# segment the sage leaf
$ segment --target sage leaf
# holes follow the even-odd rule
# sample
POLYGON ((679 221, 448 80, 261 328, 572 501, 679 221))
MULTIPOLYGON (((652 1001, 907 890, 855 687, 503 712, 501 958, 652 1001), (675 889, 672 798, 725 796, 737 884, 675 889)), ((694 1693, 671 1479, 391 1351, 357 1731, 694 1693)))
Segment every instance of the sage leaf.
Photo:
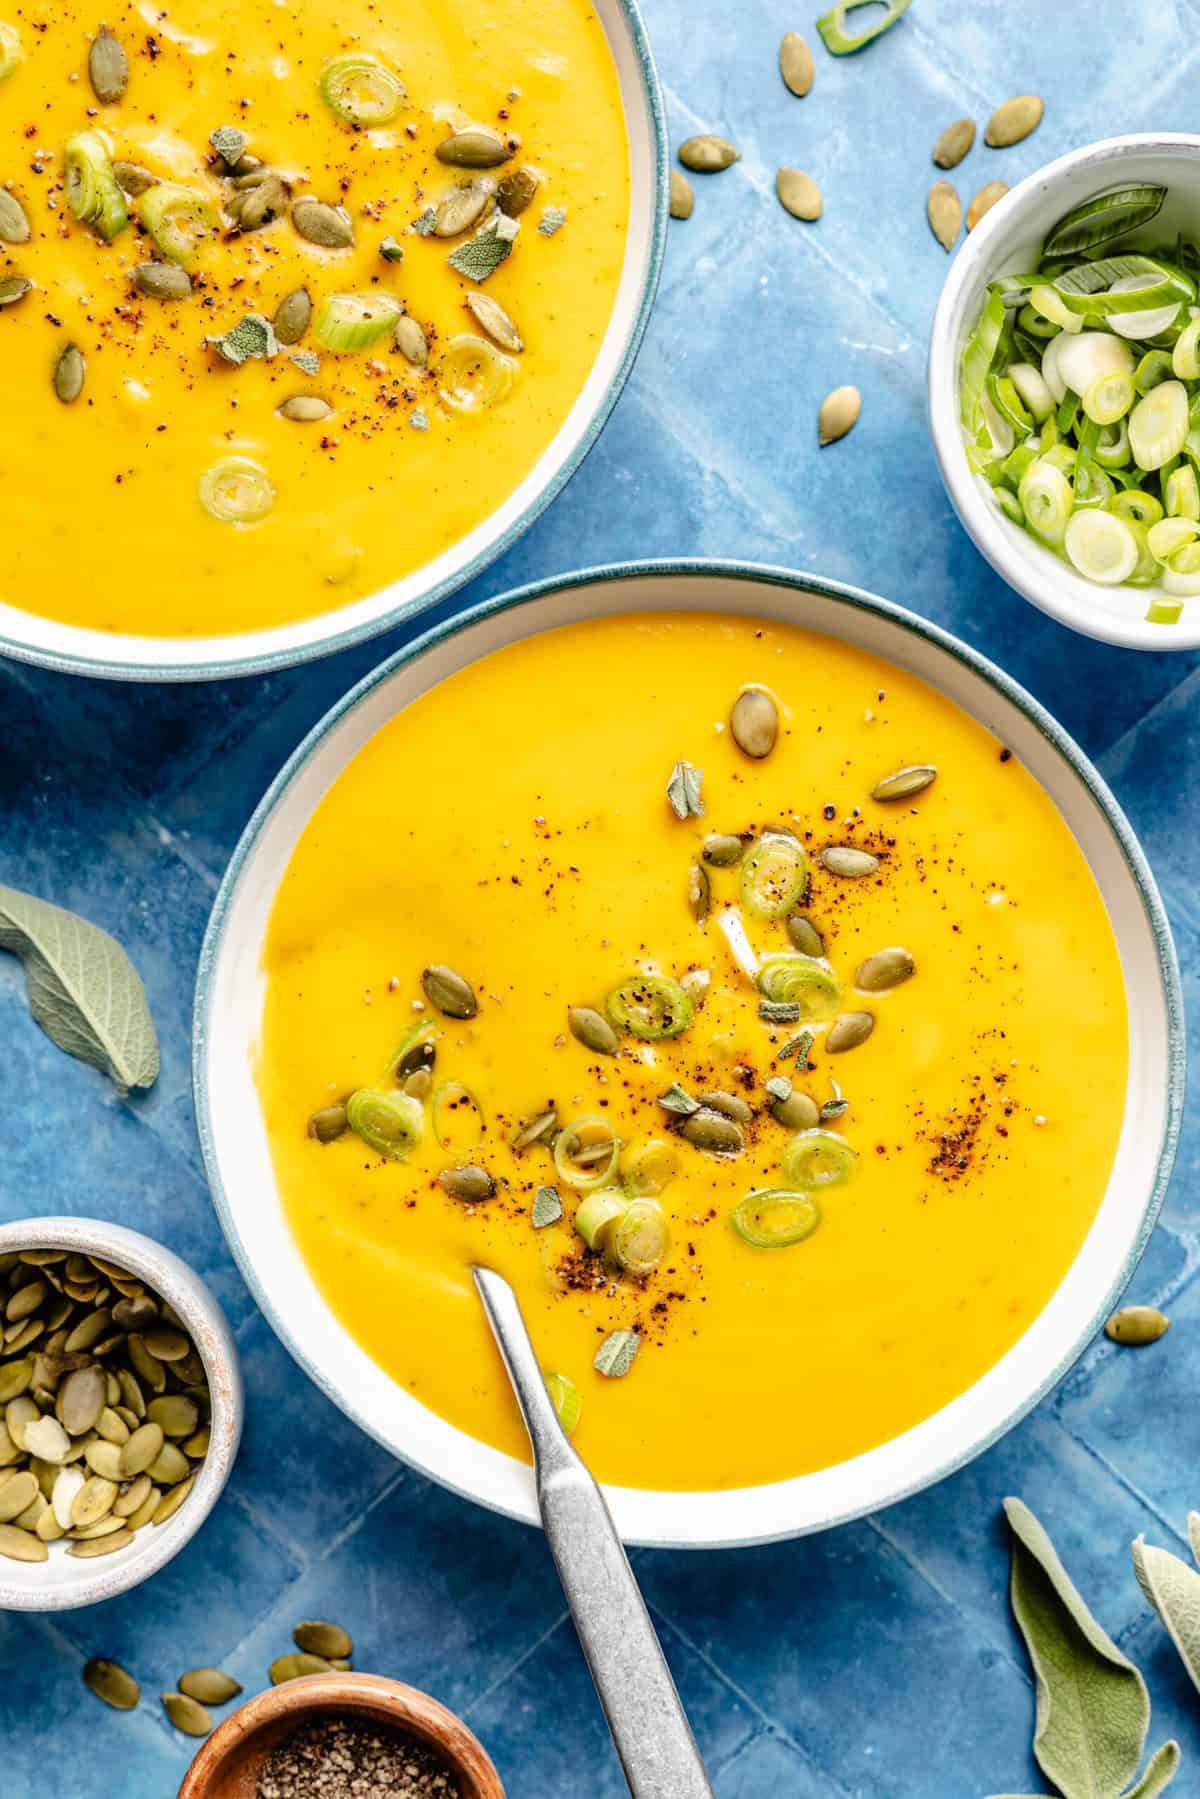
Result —
POLYGON ((691 816, 702 816, 705 810, 701 792, 704 771, 683 760, 675 762, 666 790, 667 798, 676 817, 682 821, 691 816))
POLYGON ((1200 1689, 1200 1574, 1175 1555, 1146 1543, 1140 1536, 1133 1544, 1133 1566, 1138 1582, 1172 1639, 1194 1684, 1200 1689))
POLYGON ((159 1052, 142 982, 121 946, 105 931, 68 911, 8 887, 0 886, 0 948, 19 956, 24 966, 29 1006, 35 1020, 58 1047, 110 1075, 121 1092, 153 1085, 159 1070, 159 1052))
POLYGON ((1194 1558, 1200 1564, 1200 1513, 1193 1511, 1188 1516, 1187 1526, 1189 1541, 1194 1558))
POLYGON ((1038 1685, 1034 1753, 1041 1769, 1069 1799, 1118 1799, 1138 1771, 1150 1719, 1150 1701, 1143 1678, 1097 1623, 1071 1581, 1041 1523, 1019 1499, 1008 1498, 1004 1506, 1012 1535, 1011 1605, 1028 1649, 1038 1685))
POLYGON ((1172 1782, 1181 1760, 1179 1745, 1172 1740, 1164 1744, 1152 1758, 1140 1780, 1129 1791, 1125 1799, 1155 1799, 1172 1782))

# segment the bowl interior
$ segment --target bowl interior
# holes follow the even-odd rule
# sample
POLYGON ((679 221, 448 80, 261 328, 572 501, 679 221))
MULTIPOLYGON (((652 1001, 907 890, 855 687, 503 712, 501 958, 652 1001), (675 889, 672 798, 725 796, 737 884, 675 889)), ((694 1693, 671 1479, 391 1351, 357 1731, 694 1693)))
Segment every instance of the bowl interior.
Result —
POLYGON ((446 1423, 406 1394, 360 1349, 327 1307, 291 1237, 278 1196, 268 1143, 250 1070, 258 1041, 263 995, 262 944, 276 890, 315 804, 355 753, 402 706, 464 665, 505 644, 583 617, 642 609, 733 610, 807 626, 872 650, 911 671, 948 695, 1009 745, 1048 791, 1075 834, 1102 891, 1116 933, 1130 1005, 1131 1055, 1126 1117, 1114 1169, 1095 1225, 1053 1301, 1009 1354, 966 1394, 903 1436, 838 1466, 796 1479, 734 1491, 671 1493, 612 1487, 607 1495, 622 1534, 639 1543, 695 1545, 757 1541, 812 1530, 876 1508, 947 1473, 1016 1421, 1080 1353, 1133 1269, 1160 1204, 1178 1123, 1181 1059, 1177 980, 1167 926, 1150 875, 1120 813, 1079 751, 1027 695, 972 652, 921 620, 855 591, 781 573, 683 567, 616 570, 483 605, 457 628, 442 627, 367 680, 308 738, 262 804, 230 866, 202 955, 196 1014, 195 1069, 198 1119, 215 1200, 234 1252, 274 1327, 310 1375, 340 1406, 395 1453, 464 1495, 527 1521, 537 1517, 530 1470, 446 1423))
POLYGON ((132 680, 182 680, 258 672, 311 659, 355 643, 425 609, 473 577, 515 540, 562 488, 586 454, 613 406, 633 362, 649 315, 665 243, 667 164, 665 115, 649 46, 634 0, 592 0, 617 68, 629 145, 631 186, 629 229, 615 307, 588 378, 555 438, 512 494, 471 532, 429 563, 378 592, 335 611, 275 628, 222 637, 152 637, 109 633, 63 624, 0 602, 0 653, 68 671, 132 680))
POLYGON ((1078 204, 1114 187, 1137 183, 1164 185, 1170 190, 1161 212, 1150 225, 1120 240, 1116 250, 1144 250, 1173 240, 1177 232, 1200 235, 1200 137, 1129 137, 1095 145, 1055 161, 1026 179, 980 223, 959 252, 946 283, 933 324, 929 369, 931 422, 943 478, 961 520, 997 572, 1043 610, 1091 636, 1137 648, 1178 649, 1200 645, 1200 596, 1185 598, 1181 619, 1171 626, 1149 623, 1144 614, 1160 587, 1106 587, 1086 580, 1067 562, 1001 513, 986 481, 968 468, 958 417, 958 368, 963 346, 982 309, 989 281, 1033 267, 1049 228, 1078 204))

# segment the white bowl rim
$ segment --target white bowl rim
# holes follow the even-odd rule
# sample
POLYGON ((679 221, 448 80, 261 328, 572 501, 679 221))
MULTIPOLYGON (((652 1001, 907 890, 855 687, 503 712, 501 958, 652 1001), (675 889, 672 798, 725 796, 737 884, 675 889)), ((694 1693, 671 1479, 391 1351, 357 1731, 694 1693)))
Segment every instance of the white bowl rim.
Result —
MULTIPOLYGON (((666 248, 671 161, 667 113, 650 39, 641 12, 641 0, 611 0, 621 15, 641 77, 642 98, 653 151, 651 187, 653 206, 641 293, 619 359, 584 429, 550 478, 500 534, 482 546, 472 558, 405 602, 377 608, 356 623, 292 646, 286 640, 296 621, 248 633, 229 633, 207 639, 152 638, 90 632, 80 627, 56 627, 81 637, 107 636, 113 648, 100 655, 79 649, 51 649, 0 629, 0 654, 14 660, 67 673, 126 682, 182 683, 258 675, 287 667, 300 666, 350 648, 425 612, 482 574, 495 561, 514 546, 566 486, 595 445, 631 373, 647 329, 657 291, 666 248), (180 657, 179 644, 207 642, 214 652, 203 660, 180 657), (121 653, 121 645, 134 642, 149 646, 139 661, 121 653), (268 647, 239 653, 236 646, 249 638, 268 641, 268 647), (270 638, 280 638, 279 647, 269 647, 270 638)), ((380 602, 390 589, 386 587, 360 601, 380 602)), ((317 616, 336 621, 338 609, 317 616)), ((550 454, 559 433, 542 454, 550 454)))
MULTIPOLYGON (((1200 647, 1200 605, 1190 626, 1185 618, 1173 626, 1152 625, 1142 617, 1123 618, 1067 596, 1069 591, 1033 558, 1017 554, 1000 526, 1000 515, 986 502, 966 461, 959 422, 957 344, 951 340, 950 320, 965 292, 975 283, 994 243, 1027 201, 1076 171, 1095 171, 1103 192, 1105 169, 1117 178, 1120 163, 1129 156, 1161 153, 1200 156, 1200 135, 1181 133, 1138 133, 1103 139, 1058 157, 1023 179, 988 212, 959 248, 947 275, 931 326, 927 378, 928 413, 935 454, 946 490, 963 527, 997 574, 1027 600, 1060 623, 1094 639, 1122 647, 1168 653, 1200 647)), ((1069 568, 1059 572, 1081 581, 1069 568)))
MULTIPOLYGON (((1186 1070, 1186 1034, 1179 967, 1166 911, 1144 852, 1110 788, 1073 738, 1029 692, 981 653, 922 616, 850 584, 776 566, 723 559, 683 558, 614 563, 547 578, 483 601, 455 618, 439 622, 363 678, 310 730, 268 788, 240 838, 219 888, 200 952, 193 1016, 193 1088, 198 1135, 214 1204, 231 1251, 266 1320, 301 1368, 335 1405, 399 1460, 463 1498, 524 1523, 537 1523, 535 1499, 524 1511, 449 1480, 443 1472, 405 1453, 313 1360, 275 1309, 241 1238, 219 1168, 206 1060, 210 1038, 208 1023, 218 965, 243 870, 270 818, 293 780, 332 729, 392 675, 447 639, 492 616, 532 604, 548 596, 590 586, 657 577, 723 578, 814 594, 891 621, 946 652, 1020 711, 1076 775, 1105 820, 1136 888, 1155 949, 1167 1030, 1165 1107, 1153 1174, 1134 1241, 1070 1344, 994 1428, 983 1430, 933 1469, 894 1483, 865 1502, 842 1507, 817 1523, 764 1532, 729 1535, 626 1536, 625 1541, 654 1547, 728 1548, 768 1543, 847 1523, 920 1492, 969 1463, 1021 1421, 1069 1372, 1102 1326, 1140 1261, 1160 1212, 1169 1183, 1183 1117, 1186 1070)), ((737 1490, 744 1495, 769 1490, 782 1482, 737 1490)))
POLYGON ((171 1250, 145 1234, 102 1218, 62 1214, 20 1219, 0 1225, 0 1252, 36 1247, 57 1248, 95 1254, 128 1267, 180 1313, 205 1367, 210 1389, 212 1439, 191 1495, 169 1527, 140 1532, 122 1555, 74 1563, 81 1573, 63 1587, 30 1588, 7 1576, 8 1565, 0 1561, 0 1610, 46 1612, 81 1608, 135 1588, 169 1562, 199 1531, 223 1492, 237 1455, 243 1423, 244 1405, 240 1359, 222 1307, 202 1277, 171 1250))

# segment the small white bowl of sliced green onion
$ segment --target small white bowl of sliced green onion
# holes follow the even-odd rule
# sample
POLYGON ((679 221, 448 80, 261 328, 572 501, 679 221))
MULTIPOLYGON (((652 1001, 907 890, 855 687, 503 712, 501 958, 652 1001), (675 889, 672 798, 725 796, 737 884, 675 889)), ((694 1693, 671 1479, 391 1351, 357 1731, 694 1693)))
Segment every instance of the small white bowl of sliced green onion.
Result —
POLYGON ((1040 609, 1092 637, 1139 649, 1183 649, 1200 645, 1200 136, 1146 135, 1108 140, 1067 155, 1020 183, 971 233, 951 268, 933 323, 929 370, 930 415, 936 453, 951 500, 976 545, 1005 579, 1040 609))

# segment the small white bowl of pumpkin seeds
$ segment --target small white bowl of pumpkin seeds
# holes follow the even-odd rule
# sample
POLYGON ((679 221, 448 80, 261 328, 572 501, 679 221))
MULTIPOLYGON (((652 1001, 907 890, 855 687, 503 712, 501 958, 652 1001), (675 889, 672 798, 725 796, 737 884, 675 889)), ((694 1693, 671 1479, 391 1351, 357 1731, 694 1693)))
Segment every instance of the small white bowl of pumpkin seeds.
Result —
POLYGON ((137 1586, 170 1560, 196 1532, 214 1506, 231 1471, 241 1434, 244 1406, 238 1353, 221 1308, 201 1279, 171 1251, 137 1232, 96 1218, 44 1217, 0 1226, 0 1609, 48 1611, 86 1606, 137 1586))

